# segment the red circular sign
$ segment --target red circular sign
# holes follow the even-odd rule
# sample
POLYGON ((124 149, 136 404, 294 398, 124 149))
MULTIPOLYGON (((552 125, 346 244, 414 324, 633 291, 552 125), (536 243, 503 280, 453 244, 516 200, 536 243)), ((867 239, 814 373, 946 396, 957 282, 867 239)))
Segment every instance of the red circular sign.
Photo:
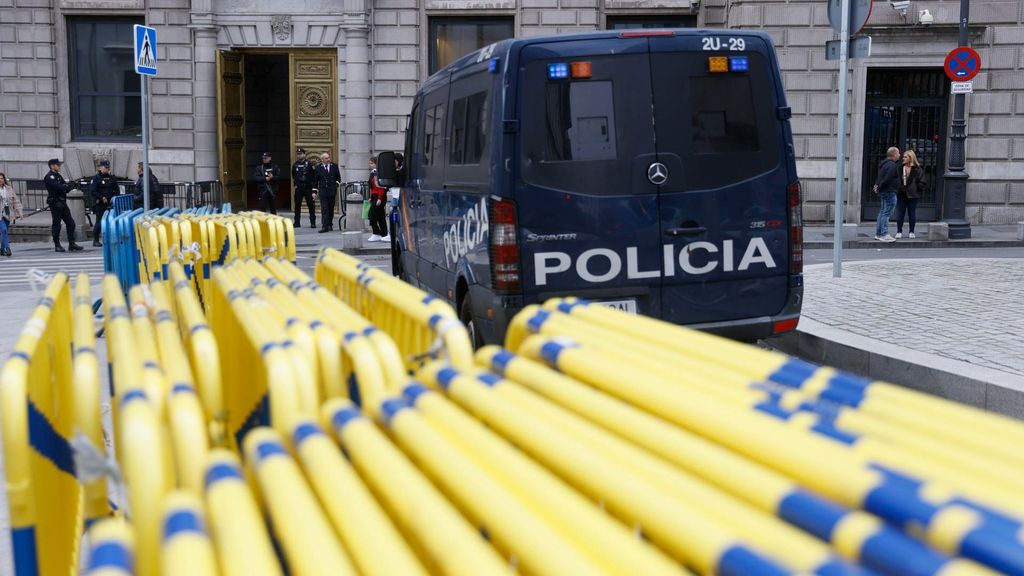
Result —
POLYGON ((977 51, 969 47, 961 47, 954 48, 947 56, 944 63, 944 69, 946 74, 952 81, 957 82, 969 81, 975 77, 981 70, 981 58, 977 51))

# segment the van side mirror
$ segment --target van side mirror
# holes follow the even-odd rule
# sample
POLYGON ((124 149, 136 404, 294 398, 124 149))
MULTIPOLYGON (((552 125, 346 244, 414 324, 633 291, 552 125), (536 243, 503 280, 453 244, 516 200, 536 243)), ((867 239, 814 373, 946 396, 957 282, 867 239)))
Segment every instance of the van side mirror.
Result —
POLYGON ((397 170, 395 167, 395 152, 381 152, 377 159, 377 179, 379 184, 384 187, 388 187, 397 186, 397 170))

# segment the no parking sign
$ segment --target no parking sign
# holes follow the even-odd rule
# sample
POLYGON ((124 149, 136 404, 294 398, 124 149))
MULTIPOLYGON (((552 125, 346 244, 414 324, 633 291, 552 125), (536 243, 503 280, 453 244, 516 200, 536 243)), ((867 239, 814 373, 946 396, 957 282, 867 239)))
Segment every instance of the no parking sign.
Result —
POLYGON ((944 69, 947 76, 954 82, 963 82, 971 80, 980 72, 981 66, 981 58, 977 51, 969 47, 962 46, 954 49, 947 55, 944 64, 944 69))

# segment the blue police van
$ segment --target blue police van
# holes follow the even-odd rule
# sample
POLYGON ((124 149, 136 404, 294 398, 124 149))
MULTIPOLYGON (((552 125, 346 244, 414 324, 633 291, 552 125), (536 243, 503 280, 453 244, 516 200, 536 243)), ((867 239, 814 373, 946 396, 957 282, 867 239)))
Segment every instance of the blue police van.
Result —
POLYGON ((392 221, 394 273, 431 293, 449 299, 470 329, 476 344, 500 342, 513 315, 526 305, 569 295, 743 340, 754 340, 796 328, 802 299, 802 233, 800 193, 787 106, 774 49, 768 34, 747 31, 685 29, 608 32, 504 40, 466 56, 431 76, 418 91, 409 120, 402 168, 393 170, 393 152, 381 155, 379 176, 402 187, 392 221))

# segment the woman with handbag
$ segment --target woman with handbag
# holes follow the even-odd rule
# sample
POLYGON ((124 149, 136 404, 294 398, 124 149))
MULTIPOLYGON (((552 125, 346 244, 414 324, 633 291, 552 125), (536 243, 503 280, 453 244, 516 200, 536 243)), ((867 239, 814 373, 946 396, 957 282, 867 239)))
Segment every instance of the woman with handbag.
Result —
POLYGON ((12 256, 9 240, 9 229, 18 220, 23 218, 23 209, 20 200, 12 187, 8 182, 6 175, 0 172, 0 255, 9 257, 12 256))
POLYGON ((907 150, 903 156, 901 175, 901 183, 897 199, 896 213, 897 227, 896 239, 901 239, 904 220, 905 215, 909 217, 909 231, 908 238, 915 239, 916 208, 925 184, 924 179, 924 170, 920 167, 915 151, 907 150))

